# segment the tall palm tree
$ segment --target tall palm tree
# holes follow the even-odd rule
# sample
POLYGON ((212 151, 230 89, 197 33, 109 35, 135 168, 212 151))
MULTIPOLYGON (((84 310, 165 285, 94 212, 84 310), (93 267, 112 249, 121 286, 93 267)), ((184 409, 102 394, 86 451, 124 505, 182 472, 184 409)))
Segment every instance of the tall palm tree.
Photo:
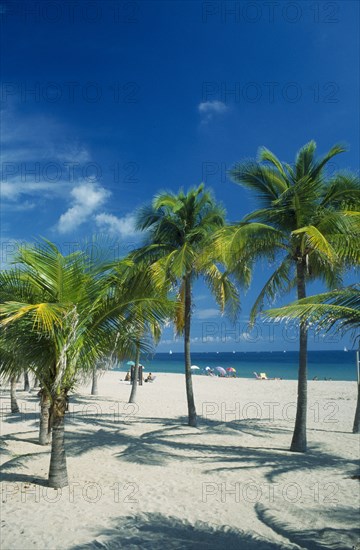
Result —
POLYGON ((154 198, 151 205, 140 209, 137 220, 137 229, 147 232, 148 244, 134 254, 135 260, 149 266, 155 281, 160 289, 165 286, 171 292, 177 291, 177 306, 175 321, 177 332, 184 335, 185 375, 188 412, 188 425, 197 426, 197 417, 192 383, 190 337, 191 339, 192 286, 195 279, 202 276, 222 309, 227 305, 235 310, 237 306, 237 291, 226 274, 221 271, 213 256, 213 251, 209 244, 210 238, 214 232, 225 224, 225 211, 214 199, 210 192, 205 190, 202 183, 198 188, 194 188, 185 193, 181 189, 177 194, 170 192, 162 192, 154 198))
MULTIPOLYGON (((331 287, 340 284, 342 269, 349 264, 359 264, 360 259, 359 234, 360 187, 358 178, 351 174, 338 174, 330 178, 326 175, 326 165, 331 159, 345 150, 342 146, 336 145, 320 159, 316 159, 316 143, 312 141, 301 148, 296 157, 294 166, 280 161, 272 152, 265 148, 260 149, 258 159, 237 163, 229 173, 234 182, 253 191, 260 207, 244 218, 241 223, 224 229, 218 240, 228 261, 229 269, 241 271, 244 258, 266 258, 277 265, 261 291, 251 311, 251 322, 262 308, 265 299, 273 300, 277 295, 296 287, 298 300, 306 297, 306 282, 318 277, 331 287)), ((292 451, 305 452, 307 447, 306 432, 307 397, 307 325, 300 320, 298 394, 296 421, 291 446, 292 451)))
MULTIPOLYGON (((337 331, 344 333, 351 330, 354 343, 356 342, 360 350, 360 285, 356 284, 345 288, 316 295, 297 301, 287 306, 270 310, 263 313, 271 318, 281 319, 300 319, 306 323, 315 323, 319 328, 327 332, 335 327, 337 331)), ((358 379, 358 386, 357 403, 353 427, 353 433, 360 433, 360 382, 358 379)))
MULTIPOLYGON (((46 241, 41 245, 20 249, 17 260, 20 276, 14 272, 7 274, 8 286, 23 285, 30 288, 30 292, 19 290, 17 295, 34 296, 31 301, 4 301, 0 308, 1 324, 13 338, 12 342, 15 348, 26 354, 29 366, 37 365, 35 374, 39 377, 42 387, 50 397, 50 409, 52 432, 52 440, 49 476, 49 486, 60 489, 68 484, 64 439, 65 413, 67 409, 69 391, 73 388, 81 371, 91 372, 94 364, 103 359, 113 349, 115 336, 122 333, 122 326, 138 302, 143 301, 154 306, 147 311, 156 319, 160 319, 164 312, 161 300, 146 295, 146 288, 128 284, 126 288, 118 284, 114 287, 108 274, 108 268, 102 268, 83 253, 74 253, 64 257, 53 243, 46 241), (38 341, 36 347, 25 345, 31 341, 22 337, 26 335, 33 335, 32 341, 38 341)), ((119 358, 127 354, 133 343, 126 333, 126 338, 118 337, 116 353, 119 358)))

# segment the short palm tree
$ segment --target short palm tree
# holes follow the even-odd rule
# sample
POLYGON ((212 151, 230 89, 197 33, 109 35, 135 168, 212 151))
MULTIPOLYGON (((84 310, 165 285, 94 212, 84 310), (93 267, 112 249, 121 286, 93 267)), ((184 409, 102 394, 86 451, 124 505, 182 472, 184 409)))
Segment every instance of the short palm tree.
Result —
POLYGON ((148 309, 148 315, 158 320, 164 315, 163 305, 160 299, 146 296, 146 289, 130 283, 123 287, 119 278, 115 286, 108 269, 99 265, 86 255, 78 252, 64 257, 53 243, 45 241, 42 245, 19 249, 17 270, 7 274, 7 286, 19 287, 16 296, 33 297, 26 301, 6 300, 0 305, 1 324, 6 330, 8 341, 12 343, 16 354, 24 353, 30 368, 36 365, 35 372, 39 379, 43 390, 49 396, 52 433, 52 441, 49 480, 50 487, 61 488, 68 484, 64 438, 64 425, 69 393, 83 371, 91 373, 94 365, 113 350, 115 341, 117 357, 123 358, 133 346, 133 340, 124 328, 127 316, 131 316, 133 308, 143 300, 154 307, 148 309))
POLYGON ((237 307, 237 292, 226 273, 222 272, 213 256, 213 251, 209 244, 212 234, 225 224, 225 213, 223 208, 216 203, 211 193, 205 190, 202 183, 198 188, 194 188, 185 193, 181 189, 177 194, 170 192, 162 192, 154 198, 151 205, 143 207, 138 215, 137 224, 138 230, 147 231, 148 244, 134 253, 135 260, 149 267, 159 289, 166 287, 170 292, 176 292, 177 300, 177 307, 175 315, 175 324, 177 332, 184 335, 185 375, 189 426, 197 426, 197 419, 191 372, 191 341, 192 285, 196 278, 203 277, 216 299, 222 311, 227 306, 235 311, 237 307))
MULTIPOLYGON (((351 331, 354 342, 357 342, 360 349, 360 285, 356 284, 345 288, 309 297, 295 302, 287 306, 270 310, 263 313, 269 317, 281 320, 286 319, 299 319, 306 323, 314 323, 321 329, 327 332, 335 327, 337 331, 344 333, 351 331)), ((358 379, 358 391, 356 411, 353 427, 353 433, 360 433, 360 384, 358 379)))
MULTIPOLYGON (((360 259, 359 234, 360 187, 358 178, 351 174, 339 174, 329 178, 326 173, 326 164, 345 149, 337 144, 322 158, 316 159, 316 144, 312 140, 299 150, 293 166, 282 162, 266 148, 260 148, 258 160, 245 161, 235 165, 230 174, 234 182, 251 190, 259 203, 259 209, 246 216, 239 224, 225 228, 220 234, 218 241, 227 259, 229 269, 241 272, 244 259, 267 258, 276 267, 261 291, 250 314, 252 322, 262 308, 265 299, 272 300, 279 294, 296 287, 298 300, 306 297, 306 282, 320 277, 331 287, 339 285, 342 270, 349 264, 359 264, 360 259)), ((295 426, 291 447, 292 451, 305 452, 307 447, 306 434, 307 392, 307 328, 305 323, 300 322, 298 398, 295 426)))

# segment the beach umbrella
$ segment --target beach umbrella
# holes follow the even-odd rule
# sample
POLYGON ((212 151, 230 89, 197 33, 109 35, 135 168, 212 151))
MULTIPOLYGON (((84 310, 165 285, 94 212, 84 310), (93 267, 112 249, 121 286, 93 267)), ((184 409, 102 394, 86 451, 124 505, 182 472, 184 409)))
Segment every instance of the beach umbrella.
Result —
POLYGON ((207 371, 212 369, 208 366, 206 366, 205 369, 207 371))
POLYGON ((193 370, 200 370, 200 368, 198 366, 194 365, 193 364, 190 368, 193 370))
POLYGON ((222 375, 225 376, 226 374, 226 372, 224 368, 220 366, 218 366, 217 368, 216 366, 216 370, 222 375))
POLYGON ((231 367, 230 367, 225 370, 228 372, 236 372, 236 369, 231 367))
POLYGON ((135 362, 133 361, 128 361, 126 364, 129 366, 135 366, 135 362))

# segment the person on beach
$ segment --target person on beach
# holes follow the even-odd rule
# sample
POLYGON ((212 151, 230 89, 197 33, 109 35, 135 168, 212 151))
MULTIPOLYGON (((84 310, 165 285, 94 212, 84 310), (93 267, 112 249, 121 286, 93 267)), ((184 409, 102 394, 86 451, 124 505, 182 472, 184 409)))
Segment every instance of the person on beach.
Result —
POLYGON ((130 381, 130 371, 128 371, 125 377, 125 381, 130 381))
POLYGON ((153 381, 152 373, 150 372, 145 380, 145 382, 153 381))

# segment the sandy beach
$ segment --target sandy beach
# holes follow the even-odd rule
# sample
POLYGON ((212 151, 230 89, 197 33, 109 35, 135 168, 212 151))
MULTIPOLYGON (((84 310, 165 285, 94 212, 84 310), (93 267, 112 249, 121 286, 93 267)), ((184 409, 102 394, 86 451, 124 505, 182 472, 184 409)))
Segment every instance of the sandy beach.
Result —
POLYGON ((151 383, 138 388, 137 404, 127 404, 131 385, 123 381, 122 372, 107 372, 99 379, 99 396, 90 397, 90 385, 78 387, 71 397, 66 429, 67 460, 70 486, 60 490, 46 488, 51 448, 37 445, 39 407, 36 392, 17 391, 21 413, 13 415, 9 412, 9 393, 3 384, 1 430, 3 471, 2 480, 1 549, 57 549, 114 548, 185 549, 195 548, 294 549, 350 549, 360 542, 357 526, 359 503, 359 481, 352 477, 358 475, 359 438, 351 433, 356 401, 356 384, 352 382, 309 381, 308 454, 289 453, 296 403, 296 382, 283 380, 224 379, 199 376, 193 377, 199 424, 198 428, 188 428, 184 376, 176 374, 161 374, 151 383))

